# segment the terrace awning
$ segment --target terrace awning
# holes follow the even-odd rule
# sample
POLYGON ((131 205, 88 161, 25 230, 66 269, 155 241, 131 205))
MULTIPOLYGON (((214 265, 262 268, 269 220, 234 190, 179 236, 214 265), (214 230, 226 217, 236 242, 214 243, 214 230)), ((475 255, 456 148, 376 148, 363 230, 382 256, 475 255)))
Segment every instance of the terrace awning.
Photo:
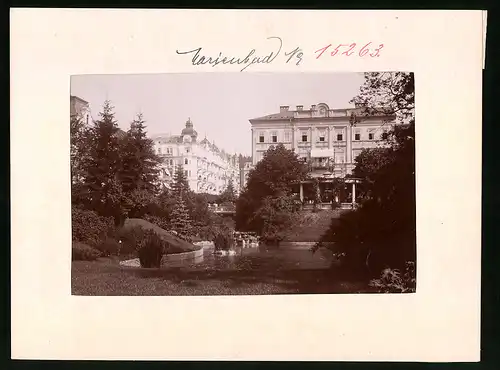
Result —
POLYGON ((334 155, 334 150, 332 149, 312 149, 311 152, 311 158, 326 158, 333 157, 334 155))

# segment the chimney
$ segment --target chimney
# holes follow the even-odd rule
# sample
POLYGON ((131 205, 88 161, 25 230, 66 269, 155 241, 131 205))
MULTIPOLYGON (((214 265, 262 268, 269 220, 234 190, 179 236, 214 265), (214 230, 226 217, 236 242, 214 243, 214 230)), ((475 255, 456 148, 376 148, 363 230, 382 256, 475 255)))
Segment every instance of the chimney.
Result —
POLYGON ((303 105, 297 105, 296 108, 297 111, 302 111, 303 109, 303 105))
POLYGON ((289 110, 289 106, 280 106, 280 112, 287 112, 289 110))
POLYGON ((313 112, 316 108, 316 105, 311 105, 311 109, 313 112))

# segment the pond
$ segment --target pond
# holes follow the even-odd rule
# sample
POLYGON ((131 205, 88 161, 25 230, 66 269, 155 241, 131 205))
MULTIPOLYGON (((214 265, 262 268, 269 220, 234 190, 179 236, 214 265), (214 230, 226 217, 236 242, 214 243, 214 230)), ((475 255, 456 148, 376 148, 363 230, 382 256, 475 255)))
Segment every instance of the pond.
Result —
POLYGON ((216 255, 213 248, 205 248, 203 255, 198 258, 178 261, 169 261, 164 264, 164 268, 174 267, 178 267, 197 270, 258 270, 262 269, 285 270, 308 269, 324 269, 331 266, 333 259, 331 253, 326 250, 321 249, 314 254, 306 247, 298 248, 282 247, 278 248, 271 246, 262 245, 258 247, 248 248, 236 247, 234 255, 224 256, 216 255))

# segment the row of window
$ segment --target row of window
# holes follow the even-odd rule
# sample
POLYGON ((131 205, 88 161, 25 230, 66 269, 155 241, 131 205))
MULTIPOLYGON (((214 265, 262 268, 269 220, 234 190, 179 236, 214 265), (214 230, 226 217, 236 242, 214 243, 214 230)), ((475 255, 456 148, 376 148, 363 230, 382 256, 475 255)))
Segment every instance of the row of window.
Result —
MULTIPOLYGON (((271 132, 271 143, 277 143, 278 139, 277 132, 271 132)), ((310 136, 306 133, 302 133, 301 138, 301 142, 308 142, 310 136)), ((319 142, 326 142, 326 133, 321 132, 319 136, 319 142)), ((290 131, 285 131, 284 139, 285 143, 290 141, 290 131)), ((265 143, 265 137, 264 133, 259 133, 259 143, 265 143)), ((354 140, 358 141, 361 140, 361 135, 359 132, 354 134, 354 140)), ((368 140, 374 140, 375 136, 373 132, 368 132, 368 140)), ((343 141, 343 133, 337 133, 336 137, 338 141, 343 141)))
MULTIPOLYGON (((166 163, 171 166, 175 165, 174 164, 174 160, 172 159, 168 159, 166 163)), ((191 162, 188 158, 184 158, 184 164, 187 165, 191 164, 191 162)), ((215 166, 214 164, 210 163, 209 163, 207 167, 215 166)), ((200 162, 198 160, 198 166, 200 166, 200 162)))
POLYGON ((165 152, 163 153, 162 153, 162 149, 160 146, 157 150, 158 155, 159 154, 168 154, 172 155, 173 153, 173 148, 169 147, 167 147, 165 152))
MULTIPOLYGON (((158 147, 157 152, 158 154, 162 154, 172 155, 173 153, 173 148, 171 147, 167 147, 164 153, 162 152, 162 148, 160 147, 158 147)), ((185 147, 185 151, 186 153, 190 153, 190 151, 191 151, 189 147, 185 147)))
MULTIPOLYGON (((273 131, 271 134, 271 142, 276 143, 278 142, 278 135, 277 131, 273 131)), ((284 134, 284 141, 287 142, 291 141, 291 132, 289 131, 285 131, 284 134)), ((259 141, 260 143, 264 143, 265 141, 265 137, 263 132, 260 132, 259 135, 259 141)))

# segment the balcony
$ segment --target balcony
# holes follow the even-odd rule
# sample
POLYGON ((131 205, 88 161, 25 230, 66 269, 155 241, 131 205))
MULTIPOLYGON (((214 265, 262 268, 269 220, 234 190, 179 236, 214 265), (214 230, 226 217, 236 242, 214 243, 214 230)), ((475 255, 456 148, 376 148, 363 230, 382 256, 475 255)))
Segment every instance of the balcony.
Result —
POLYGON ((353 149, 362 148, 375 148, 383 146, 386 142, 382 140, 353 140, 352 143, 352 147, 353 149))
POLYGON ((315 143, 315 147, 318 148, 327 148, 328 146, 328 142, 326 141, 321 141, 317 140, 315 143))

